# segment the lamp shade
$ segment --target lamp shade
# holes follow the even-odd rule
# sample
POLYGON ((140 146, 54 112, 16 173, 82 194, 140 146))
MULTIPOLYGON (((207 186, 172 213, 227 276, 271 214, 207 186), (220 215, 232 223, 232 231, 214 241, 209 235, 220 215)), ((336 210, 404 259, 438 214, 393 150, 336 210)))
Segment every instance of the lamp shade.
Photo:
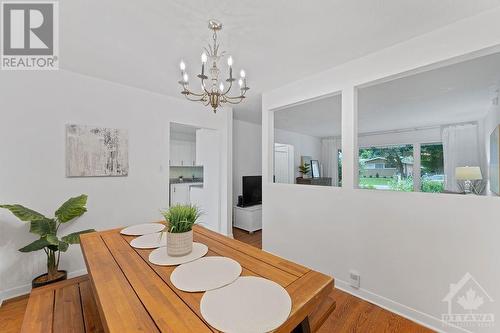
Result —
POLYGON ((480 167, 474 166, 476 167, 471 167, 465 166, 467 167, 456 167, 455 172, 455 176, 457 180, 482 180, 482 175, 480 167))

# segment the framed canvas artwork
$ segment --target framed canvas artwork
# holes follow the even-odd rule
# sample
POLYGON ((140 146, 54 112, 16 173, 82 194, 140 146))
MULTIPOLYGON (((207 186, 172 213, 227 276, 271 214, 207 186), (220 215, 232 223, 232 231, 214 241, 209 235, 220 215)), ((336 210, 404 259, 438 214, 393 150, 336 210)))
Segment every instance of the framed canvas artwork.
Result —
POLYGON ((127 176, 129 171, 128 154, 128 134, 127 130, 71 124, 73 125, 66 125, 66 177, 94 177, 117 176, 127 176))

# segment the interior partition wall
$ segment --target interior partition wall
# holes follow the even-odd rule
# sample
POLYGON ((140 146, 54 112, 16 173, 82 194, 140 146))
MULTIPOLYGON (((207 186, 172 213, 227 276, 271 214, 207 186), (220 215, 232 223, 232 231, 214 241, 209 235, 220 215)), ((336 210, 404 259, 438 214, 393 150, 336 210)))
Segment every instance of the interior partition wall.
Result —
MULTIPOLYGON (((334 276, 337 287, 437 330, 456 332, 476 331, 451 323, 444 326, 442 319, 449 309, 446 300, 450 285, 458 283, 463 277, 473 276, 493 299, 500 299, 500 266, 495 264, 500 249, 498 216, 499 198, 411 192, 369 191, 358 189, 358 89, 366 85, 391 79, 500 51, 500 9, 496 9, 421 36, 277 89, 263 95, 263 249, 334 276), (272 183, 274 110, 329 94, 342 91, 342 152, 343 156, 342 187, 305 187, 272 183), (362 282, 359 289, 349 287, 349 275, 354 270, 360 273, 362 282)), ((500 317, 500 302, 485 302, 482 310, 500 317)), ((498 327, 483 327, 481 332, 495 332, 498 327)))

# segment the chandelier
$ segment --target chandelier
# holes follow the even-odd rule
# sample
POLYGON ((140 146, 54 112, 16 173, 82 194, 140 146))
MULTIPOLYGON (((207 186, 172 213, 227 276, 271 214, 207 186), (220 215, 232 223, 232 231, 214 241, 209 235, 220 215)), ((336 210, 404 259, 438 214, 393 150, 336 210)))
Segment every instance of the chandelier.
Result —
POLYGON ((228 71, 228 77, 225 81, 225 85, 223 79, 219 78, 221 71, 218 65, 219 61, 226 56, 226 52, 219 50, 220 45, 217 39, 217 32, 222 29, 222 23, 212 19, 208 23, 208 27, 212 32, 212 40, 213 44, 205 47, 201 57, 201 73, 197 75, 201 82, 201 92, 195 92, 189 88, 189 77, 186 70, 186 65, 184 61, 180 61, 181 79, 178 83, 183 87, 181 93, 189 100, 203 103, 206 106, 211 106, 215 114, 218 107, 224 104, 237 104, 242 102, 248 90, 245 71, 242 69, 238 80, 239 90, 239 95, 229 96, 234 83, 233 82, 237 80, 233 77, 233 59, 230 55, 227 59, 228 71), (208 69, 204 68, 209 65, 208 69))

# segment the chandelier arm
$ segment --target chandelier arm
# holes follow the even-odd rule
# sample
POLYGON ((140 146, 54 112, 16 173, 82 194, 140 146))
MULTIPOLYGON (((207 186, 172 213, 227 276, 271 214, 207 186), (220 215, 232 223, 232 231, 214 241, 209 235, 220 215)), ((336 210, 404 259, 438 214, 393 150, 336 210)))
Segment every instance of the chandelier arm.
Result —
POLYGON ((226 96, 226 94, 228 94, 232 87, 233 81, 230 81, 229 87, 228 88, 222 95, 226 96))
POLYGON ((244 89, 242 93, 240 90, 240 95, 236 96, 226 96, 228 95, 224 96, 229 99, 243 99, 245 97, 246 93, 248 90, 247 88, 245 91, 244 89))
POLYGON ((209 94, 208 95, 210 94, 208 90, 206 89, 205 82, 204 83, 205 79, 202 78, 201 81, 203 91, 204 89, 205 94, 209 94))
POLYGON ((186 99, 190 101, 194 101, 197 102, 206 100, 203 98, 205 97, 197 98, 191 98, 187 96, 189 95, 186 95, 186 99))
POLYGON ((185 94, 184 94, 186 98, 187 99, 191 101, 200 101, 205 100, 207 95, 205 94, 200 94, 192 93, 192 92, 188 90, 184 90, 188 92, 185 94), (192 95, 197 98, 191 98, 188 96, 192 95))
POLYGON ((188 93, 184 95, 191 95, 199 97, 205 96, 208 94, 205 92, 199 93, 195 93, 190 90, 186 88, 185 87, 184 92, 186 92, 188 93))
POLYGON ((235 105, 241 103, 243 99, 238 100, 240 101, 234 101, 226 100, 225 102, 229 104, 235 105))
POLYGON ((232 104, 239 104, 244 99, 241 97, 232 97, 228 98, 228 96, 224 96, 222 102, 232 104))
POLYGON ((184 95, 187 95, 185 96, 191 95, 197 97, 202 97, 202 98, 206 96, 206 94, 200 94, 194 93, 190 91, 187 91, 190 93, 184 95))
POLYGON ((244 94, 242 94, 238 96, 231 96, 233 97, 229 96, 225 96, 226 98, 231 100, 238 99, 243 99, 245 97, 244 94))

